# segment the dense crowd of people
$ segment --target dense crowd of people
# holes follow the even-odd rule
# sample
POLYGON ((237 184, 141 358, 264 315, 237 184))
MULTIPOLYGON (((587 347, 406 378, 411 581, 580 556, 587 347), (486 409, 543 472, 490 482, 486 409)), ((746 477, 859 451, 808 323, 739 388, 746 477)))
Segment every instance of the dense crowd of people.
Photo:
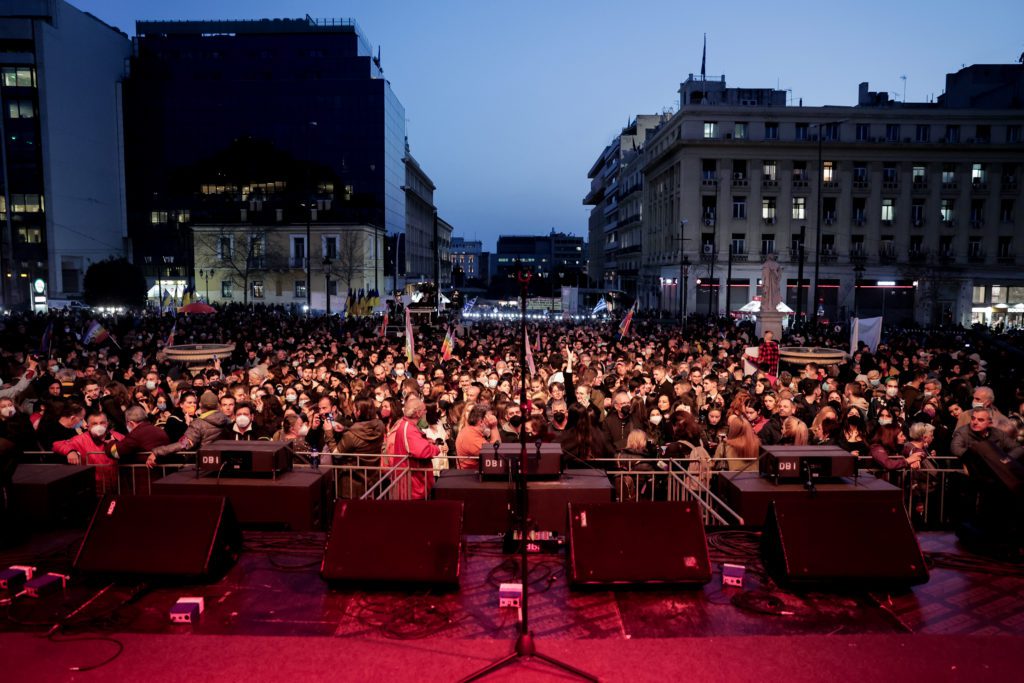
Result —
MULTIPOLYGON (((473 466, 487 444, 517 442, 522 424, 528 439, 560 443, 568 466, 631 467, 668 457, 707 453, 711 469, 744 470, 754 463, 763 444, 829 444, 857 454, 879 472, 929 469, 938 457, 961 457, 985 443, 1014 460, 1022 455, 1024 398, 1016 339, 966 330, 890 330, 874 352, 861 344, 844 363, 829 366, 780 364, 776 339, 755 339, 752 325, 725 319, 692 319, 685 327, 637 317, 627 337, 618 338, 614 324, 530 323, 529 336, 534 372, 527 377, 525 403, 520 400, 521 352, 517 323, 417 322, 413 358, 408 362, 403 335, 380 329, 380 320, 297 317, 282 309, 233 307, 204 316, 119 316, 100 319, 111 336, 100 345, 83 343, 81 332, 90 318, 66 312, 8 315, 0 321, 0 377, 10 378, 0 391, 0 436, 23 453, 51 452, 70 463, 99 463, 97 477, 116 477, 116 463, 164 463, 218 438, 287 440, 296 452, 329 455, 339 464, 379 461, 381 454, 406 458, 416 469, 413 496, 426 496, 437 470, 473 466), (174 343, 234 343, 234 353, 197 368, 168 360, 162 350, 173 330, 174 343), (446 360, 441 344, 448 326, 454 331, 454 347, 446 360)), ((783 344, 847 348, 840 328, 788 334, 783 344)))

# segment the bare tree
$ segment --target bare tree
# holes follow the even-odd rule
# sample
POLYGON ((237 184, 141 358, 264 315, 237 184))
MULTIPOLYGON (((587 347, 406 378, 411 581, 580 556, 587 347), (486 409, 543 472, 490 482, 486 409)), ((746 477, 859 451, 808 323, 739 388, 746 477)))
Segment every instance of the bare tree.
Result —
POLYGON ((238 225, 207 229, 196 229, 194 237, 197 264, 202 267, 226 271, 228 280, 241 284, 243 293, 243 303, 248 304, 249 285, 250 279, 254 273, 266 270, 268 229, 255 225, 238 225))
POLYGON ((352 284, 358 272, 362 271, 366 265, 363 253, 363 236, 360 232, 351 231, 343 235, 338 248, 337 258, 334 265, 333 272, 337 274, 339 279, 346 286, 346 297, 352 290, 352 284))

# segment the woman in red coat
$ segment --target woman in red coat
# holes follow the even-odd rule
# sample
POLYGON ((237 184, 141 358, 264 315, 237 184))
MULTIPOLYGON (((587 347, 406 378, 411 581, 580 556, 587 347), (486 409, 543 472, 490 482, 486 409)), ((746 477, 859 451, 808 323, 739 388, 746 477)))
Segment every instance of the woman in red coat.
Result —
POLYGON ((392 498, 409 499, 426 499, 434 482, 434 478, 431 459, 439 454, 440 448, 425 436, 417 424, 426 414, 426 405, 417 395, 410 395, 406 400, 403 407, 403 417, 390 429, 387 440, 388 453, 396 457, 391 462, 401 462, 400 469, 409 469, 408 475, 398 482, 392 492, 392 498), (402 460, 401 456, 408 456, 402 460))

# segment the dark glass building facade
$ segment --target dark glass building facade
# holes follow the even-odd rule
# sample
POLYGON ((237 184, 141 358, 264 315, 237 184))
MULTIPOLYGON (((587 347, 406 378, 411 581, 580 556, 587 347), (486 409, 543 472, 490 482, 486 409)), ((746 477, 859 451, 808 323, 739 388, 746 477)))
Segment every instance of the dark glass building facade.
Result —
POLYGON ((125 87, 128 215, 135 256, 150 277, 189 277, 190 224, 248 222, 261 224, 319 222, 372 224, 393 235, 405 232, 404 180, 405 114, 359 26, 352 20, 316 20, 310 18, 240 21, 138 22, 130 77, 125 87))

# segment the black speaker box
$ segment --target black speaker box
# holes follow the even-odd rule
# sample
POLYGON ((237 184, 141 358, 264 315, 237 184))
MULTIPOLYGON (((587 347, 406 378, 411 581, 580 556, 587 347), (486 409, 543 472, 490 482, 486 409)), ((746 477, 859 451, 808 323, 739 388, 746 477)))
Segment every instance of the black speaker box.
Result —
POLYGON ((459 501, 391 501, 339 500, 336 505, 333 524, 327 542, 321 570, 322 577, 329 581, 356 581, 372 583, 390 583, 457 584, 460 575, 463 503, 459 501))
POLYGON ((703 523, 697 504, 684 502, 638 502, 634 503, 569 503, 569 581, 576 585, 594 584, 598 585, 666 583, 703 585, 711 580, 711 568, 703 523))
POLYGON ((118 576, 176 577, 194 579, 216 579, 228 570, 237 558, 242 546, 242 536, 228 499, 216 496, 108 496, 100 501, 74 562, 74 569, 89 574, 106 574, 118 576))
POLYGON ((762 555, 766 569, 779 584, 797 586, 802 585, 905 586, 928 582, 928 571, 914 531, 901 504, 879 505, 873 500, 812 498, 800 500, 775 501, 770 505, 762 538, 762 555))

